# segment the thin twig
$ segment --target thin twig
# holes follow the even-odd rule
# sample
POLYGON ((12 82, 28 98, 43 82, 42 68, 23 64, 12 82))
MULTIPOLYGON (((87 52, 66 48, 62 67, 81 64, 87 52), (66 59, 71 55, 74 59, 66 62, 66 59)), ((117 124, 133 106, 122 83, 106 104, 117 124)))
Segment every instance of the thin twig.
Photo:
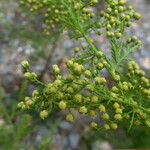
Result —
POLYGON ((49 67, 49 64, 52 58, 54 52, 57 46, 57 40, 55 40, 52 47, 46 60, 45 66, 44 66, 43 70, 42 70, 40 75, 39 76, 39 77, 40 82, 43 78, 49 67))

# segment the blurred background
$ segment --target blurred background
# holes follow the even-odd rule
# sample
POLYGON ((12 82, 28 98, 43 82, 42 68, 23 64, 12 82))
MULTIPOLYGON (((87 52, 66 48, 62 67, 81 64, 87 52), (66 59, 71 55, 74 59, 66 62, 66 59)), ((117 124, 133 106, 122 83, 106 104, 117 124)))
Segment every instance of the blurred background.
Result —
MULTIPOLYGON (((58 63, 63 68, 64 60, 71 55, 71 49, 78 45, 69 39, 67 32, 60 36, 53 37, 53 35, 48 36, 43 33, 44 27, 42 15, 31 13, 25 9, 19 7, 19 2, 16 0, 0 0, 0 150, 68 150, 100 150, 123 149, 139 148, 142 149, 150 149, 150 130, 142 128, 137 128, 133 129, 129 132, 124 131, 121 127, 116 133, 110 132, 107 133, 103 132, 98 132, 90 131, 86 124, 86 119, 81 118, 74 124, 70 124, 64 120, 60 120, 58 116, 64 115, 55 112, 45 121, 41 120, 35 112, 29 112, 28 114, 32 113, 33 118, 25 113, 18 111, 15 104, 26 95, 30 95, 34 87, 23 81, 22 76, 23 76, 20 64, 21 60, 28 60, 31 65, 31 69, 39 74, 41 80, 47 82, 51 77, 50 68, 51 64, 58 63)), ((128 33, 137 35, 143 42, 143 46, 132 55, 145 71, 150 75, 150 0, 129 0, 129 3, 142 15, 142 19, 138 22, 134 24, 128 33)), ((94 37, 97 44, 103 48, 108 47, 105 39, 101 37, 94 37)), ((99 4, 103 9, 103 1, 99 4)))

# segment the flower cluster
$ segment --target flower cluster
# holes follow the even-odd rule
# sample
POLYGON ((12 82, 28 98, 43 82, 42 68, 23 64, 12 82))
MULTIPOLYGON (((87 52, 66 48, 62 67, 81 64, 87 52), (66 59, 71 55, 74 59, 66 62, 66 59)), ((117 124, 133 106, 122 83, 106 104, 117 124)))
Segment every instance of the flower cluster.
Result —
POLYGON ((43 119, 47 118, 53 109, 67 110, 66 121, 75 122, 74 111, 78 111, 80 114, 91 117, 90 126, 95 129, 103 129, 107 130, 112 129, 117 129, 119 124, 120 124, 128 119, 129 128, 133 125, 146 125, 150 126, 150 82, 148 78, 146 78, 144 71, 141 70, 138 64, 133 61, 129 61, 128 66, 124 65, 124 61, 129 60, 129 55, 137 49, 141 45, 141 41, 135 36, 127 37, 126 32, 126 28, 132 25, 132 22, 139 19, 140 15, 136 12, 135 12, 131 6, 127 6, 127 0, 107 0, 105 10, 100 12, 98 16, 93 6, 97 4, 98 0, 77 0, 76 2, 71 0, 46 0, 41 1, 39 0, 22 0, 20 4, 29 5, 32 11, 36 11, 45 10, 45 14, 47 26, 46 31, 49 33, 52 28, 57 30, 57 24, 59 29, 63 28, 69 30, 74 36, 74 38, 80 38, 86 42, 86 46, 81 44, 81 48, 74 48, 74 57, 66 62, 66 75, 62 75, 60 69, 57 65, 53 65, 52 67, 55 78, 50 83, 46 84, 38 80, 38 76, 34 72, 30 72, 28 62, 24 61, 22 63, 25 72, 24 76, 26 80, 28 80, 37 85, 37 89, 33 92, 31 97, 27 97, 17 105, 18 107, 24 109, 31 109, 39 111, 39 115, 43 119), (94 42, 90 36, 90 32, 91 30, 100 35, 106 36, 110 44, 110 49, 112 54, 111 58, 106 55, 95 46, 94 42), (107 71, 112 83, 102 74, 103 70, 107 71))
POLYGON ((79 0, 75 1, 69 0, 42 0, 44 1, 38 0, 21 0, 20 4, 23 5, 28 6, 32 12, 39 12, 39 11, 43 13, 44 12, 43 17, 44 15, 45 25, 46 23, 45 33, 49 35, 52 32, 58 32, 58 29, 61 33, 61 28, 65 27, 64 26, 64 24, 68 24, 74 28, 76 28, 76 23, 78 20, 78 19, 83 21, 80 23, 86 25, 86 28, 90 28, 90 27, 93 22, 90 23, 90 26, 89 24, 89 20, 95 18, 95 14, 91 8, 92 6, 97 4, 98 2, 98 0, 79 0), (76 15, 79 17, 77 18, 73 18, 77 20, 75 21, 70 19, 76 15))
MULTIPOLYGON (((47 118, 52 110, 57 107, 61 110, 67 110, 66 120, 73 122, 76 120, 73 114, 73 110, 77 110, 80 114, 89 116, 91 119, 90 127, 97 129, 117 129, 118 125, 121 122, 127 119, 131 119, 134 113, 134 118, 133 123, 136 125, 140 125, 146 124, 149 120, 150 110, 146 108, 145 101, 150 98, 150 83, 148 79, 144 75, 144 73, 134 61, 129 62, 128 69, 129 70, 126 79, 120 79, 119 82, 114 82, 112 87, 108 87, 108 82, 104 77, 84 65, 77 63, 76 60, 68 60, 66 64, 67 70, 67 76, 63 77, 59 68, 57 65, 53 65, 53 71, 55 76, 55 80, 47 84, 40 83, 40 81, 36 84, 39 84, 39 89, 32 92, 32 97, 27 97, 22 101, 17 106, 23 109, 35 109, 39 111, 39 116, 43 119, 47 118), (98 118, 104 122, 101 123, 98 122, 98 118)), ((35 83, 38 81, 34 73, 28 71, 25 73, 25 79, 30 80, 35 83), (28 77, 26 74, 30 74, 28 77)), ((102 68, 98 71, 100 71, 104 68, 102 68)))

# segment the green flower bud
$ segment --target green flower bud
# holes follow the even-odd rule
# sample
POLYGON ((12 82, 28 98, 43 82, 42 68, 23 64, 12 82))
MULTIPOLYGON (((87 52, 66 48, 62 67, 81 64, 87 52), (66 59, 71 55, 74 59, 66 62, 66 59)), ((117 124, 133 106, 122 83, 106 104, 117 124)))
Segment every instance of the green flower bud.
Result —
POLYGON ((139 20, 141 17, 142 16, 138 13, 134 13, 133 16, 136 20, 139 20))
POLYGON ((21 107, 25 105, 23 101, 22 101, 18 103, 17 106, 19 108, 23 108, 21 107))
POLYGON ((91 128, 96 129, 98 125, 97 124, 96 122, 91 122, 90 125, 91 128))
POLYGON ((106 112, 105 106, 101 104, 100 106, 99 104, 99 111, 102 112, 106 112))
POLYGON ((113 92, 114 92, 118 93, 119 89, 115 86, 113 86, 111 90, 113 92))
POLYGON ((110 30, 112 27, 109 23, 106 27, 107 30, 110 30))
POLYGON ((105 114, 102 114, 102 119, 105 120, 109 120, 110 117, 109 116, 107 113, 103 113, 105 114))
POLYGON ((56 79, 53 84, 54 84, 55 87, 59 87, 62 86, 62 81, 58 79, 56 79))
POLYGON ((120 76, 118 75, 114 75, 113 78, 115 81, 120 81, 120 76))
POLYGON ((76 94, 74 97, 75 101, 81 103, 82 101, 82 95, 80 94, 76 94))
POLYGON ((32 101, 34 100, 30 99, 25 102, 25 103, 28 107, 32 106, 34 102, 32 101))
POLYGON ((52 83, 48 84, 45 90, 45 91, 47 94, 56 93, 57 92, 57 88, 52 84, 50 84, 52 83))
POLYGON ((67 66, 69 69, 72 68, 74 63, 73 60, 68 60, 67 62, 67 66))
POLYGON ((44 110, 40 112, 40 116, 43 120, 44 119, 48 117, 48 111, 46 110, 44 110))
POLYGON ((116 38, 121 38, 122 34, 118 32, 119 33, 114 34, 116 35, 116 38))
POLYGON ((91 71, 87 70, 84 72, 84 73, 87 78, 91 78, 92 76, 92 75, 91 71))
POLYGON ((121 119, 122 121, 122 118, 121 114, 115 114, 114 117, 115 119, 120 121, 121 119))
POLYGON ((91 3, 93 4, 97 4, 98 2, 98 0, 92 0, 91 3))
POLYGON ((96 112, 94 110, 90 110, 89 112, 89 116, 93 118, 97 117, 96 116, 96 112))
POLYGON ((59 65, 53 65, 52 68, 55 75, 56 75, 60 74, 60 70, 58 66, 59 65))
POLYGON ((29 62, 25 60, 21 62, 22 67, 26 70, 29 69, 29 62))
POLYGON ((100 51, 96 53, 96 57, 99 59, 102 58, 103 54, 104 53, 100 51))
POLYGON ((91 102, 95 103, 98 102, 98 97, 94 95, 91 97, 91 102))
POLYGON ((89 83, 86 87, 88 91, 93 92, 94 90, 94 89, 93 85, 90 84, 89 83))
POLYGON ((104 65, 102 63, 98 63, 96 66, 98 70, 99 69, 100 70, 104 68, 104 65))
POLYGON ((127 2, 127 0, 119 0, 119 4, 121 5, 125 5, 127 2))
POLYGON ((28 80, 35 81, 37 78, 37 74, 33 72, 27 72, 24 74, 24 78, 28 80))
POLYGON ((67 106, 66 102, 62 100, 62 101, 59 102, 59 107, 61 110, 65 110, 67 106))
POLYGON ((111 123, 110 127, 114 130, 116 130, 118 127, 116 123, 111 123))
POLYGON ((106 79, 103 77, 98 77, 94 78, 95 83, 98 84, 105 84, 106 83, 106 79))
POLYGON ((84 71, 84 67, 83 66, 78 64, 79 63, 74 63, 73 67, 75 67, 73 69, 75 74, 78 75, 82 75, 80 74, 84 71))
POLYGON ((66 117, 66 120, 70 122, 74 122, 74 116, 70 113, 68 113, 66 117))
POLYGON ((38 97, 39 95, 39 91, 38 90, 34 90, 32 93, 32 97, 38 97))
POLYGON ((116 101, 113 105, 114 108, 116 109, 120 108, 120 106, 116 101))
POLYGON ((122 110, 123 109, 117 108, 115 112, 118 114, 122 114, 122 110))
POLYGON ((83 107, 80 107, 79 112, 82 114, 86 114, 88 111, 86 107, 85 106, 81 106, 83 107))
POLYGON ((107 124, 104 124, 104 128, 105 130, 109 130, 110 128, 111 127, 107 124))
POLYGON ((77 47, 75 49, 74 47, 74 52, 77 53, 81 50, 77 47))
POLYGON ((68 87, 66 90, 66 92, 68 92, 70 94, 74 93, 74 89, 72 87, 68 87))

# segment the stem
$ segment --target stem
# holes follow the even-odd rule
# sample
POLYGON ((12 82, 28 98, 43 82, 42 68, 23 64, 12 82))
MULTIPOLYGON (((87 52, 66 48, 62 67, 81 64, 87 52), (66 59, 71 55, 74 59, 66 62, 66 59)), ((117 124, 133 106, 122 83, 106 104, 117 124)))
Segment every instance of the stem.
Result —
POLYGON ((56 48, 57 45, 56 42, 57 44, 56 40, 53 44, 53 45, 46 60, 45 66, 44 66, 43 70, 42 70, 40 75, 39 78, 40 82, 42 80, 49 67, 49 63, 51 60, 54 52, 56 48))
POLYGON ((92 42, 90 37, 84 34, 83 35, 87 42, 90 46, 92 51, 96 52, 94 53, 98 52, 98 50, 94 45, 92 42))
POLYGON ((11 125, 13 124, 10 116, 8 113, 7 109, 6 108, 2 102, 2 100, 0 100, 0 107, 2 108, 4 115, 6 118, 7 122, 11 125))

